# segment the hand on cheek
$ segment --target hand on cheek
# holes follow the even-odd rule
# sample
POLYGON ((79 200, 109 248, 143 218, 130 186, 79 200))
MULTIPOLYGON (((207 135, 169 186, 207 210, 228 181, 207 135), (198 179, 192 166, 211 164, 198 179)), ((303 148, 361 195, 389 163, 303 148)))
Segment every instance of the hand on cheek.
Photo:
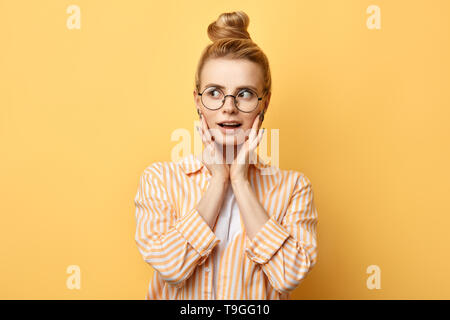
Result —
POLYGON ((257 147, 262 138, 264 130, 260 130, 261 120, 259 116, 257 116, 254 121, 249 135, 245 139, 244 143, 236 157, 232 163, 230 167, 230 179, 232 183, 236 183, 248 181, 248 177, 249 159, 253 157, 257 147))

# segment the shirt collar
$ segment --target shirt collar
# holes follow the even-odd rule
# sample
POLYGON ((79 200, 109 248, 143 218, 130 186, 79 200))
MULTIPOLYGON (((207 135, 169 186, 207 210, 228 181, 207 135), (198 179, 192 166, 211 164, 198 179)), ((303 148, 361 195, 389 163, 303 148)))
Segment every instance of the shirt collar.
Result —
MULTIPOLYGON (((183 157, 180 161, 179 159, 178 163, 186 174, 190 174, 198 171, 202 169, 204 165, 202 161, 196 156, 192 154, 188 154, 190 155, 183 157)), ((254 165, 257 169, 261 170, 262 169, 270 166, 270 165, 264 162, 259 155, 256 155, 257 161, 256 159, 256 163, 249 165, 254 165)))

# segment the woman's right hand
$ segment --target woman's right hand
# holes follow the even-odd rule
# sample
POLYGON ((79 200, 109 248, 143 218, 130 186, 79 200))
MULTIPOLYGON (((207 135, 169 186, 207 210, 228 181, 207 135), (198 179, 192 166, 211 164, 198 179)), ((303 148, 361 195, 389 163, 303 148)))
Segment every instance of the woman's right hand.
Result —
POLYGON ((209 171, 212 177, 221 178, 228 182, 229 176, 229 166, 224 160, 218 144, 214 142, 214 138, 209 131, 209 128, 207 124, 204 116, 201 116, 201 128, 196 127, 202 139, 202 141, 205 147, 202 153, 202 161, 209 171))

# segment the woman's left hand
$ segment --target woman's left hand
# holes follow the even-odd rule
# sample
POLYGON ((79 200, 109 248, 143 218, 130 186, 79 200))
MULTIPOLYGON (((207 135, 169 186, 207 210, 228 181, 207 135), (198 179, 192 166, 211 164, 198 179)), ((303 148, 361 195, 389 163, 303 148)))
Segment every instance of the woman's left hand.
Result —
POLYGON ((256 156, 254 153, 263 135, 264 129, 259 130, 260 125, 261 123, 259 115, 255 118, 248 139, 244 142, 238 153, 236 157, 230 166, 230 182, 233 183, 239 182, 248 181, 248 175, 249 161, 250 157, 256 156))

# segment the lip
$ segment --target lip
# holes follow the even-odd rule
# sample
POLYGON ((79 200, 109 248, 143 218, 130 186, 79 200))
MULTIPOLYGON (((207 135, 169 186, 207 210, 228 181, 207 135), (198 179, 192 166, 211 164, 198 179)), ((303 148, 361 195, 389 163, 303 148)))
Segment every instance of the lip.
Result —
POLYGON ((217 124, 230 123, 238 123, 242 125, 242 122, 241 121, 233 120, 224 120, 226 121, 217 122, 217 124))
POLYGON ((222 133, 226 135, 233 135, 238 133, 241 128, 242 125, 236 128, 225 128, 218 125, 218 127, 221 132, 222 133))
POLYGON ((217 122, 218 127, 222 134, 229 135, 234 135, 238 133, 238 128, 239 130, 242 126, 242 122, 241 121, 233 120, 224 120, 226 121, 217 122), (226 123, 238 123, 241 125, 235 128, 225 128, 219 125, 226 123))

